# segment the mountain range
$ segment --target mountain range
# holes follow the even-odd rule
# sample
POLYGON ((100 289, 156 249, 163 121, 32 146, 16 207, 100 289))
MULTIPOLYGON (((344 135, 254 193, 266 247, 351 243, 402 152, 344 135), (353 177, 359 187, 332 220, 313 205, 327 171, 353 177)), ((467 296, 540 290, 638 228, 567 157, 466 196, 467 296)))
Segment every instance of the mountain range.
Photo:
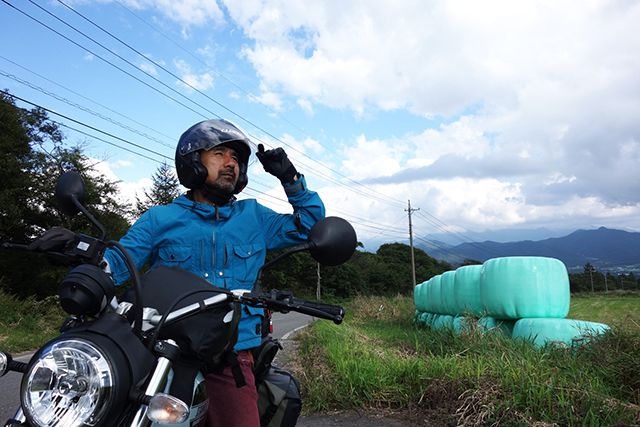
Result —
POLYGON ((528 240, 505 242, 486 241, 465 243, 454 246, 441 242, 434 241, 432 245, 416 245, 427 252, 432 257, 454 264, 460 264, 463 259, 482 261, 492 258, 508 256, 542 256, 556 258, 564 262, 568 269, 573 272, 582 271, 586 263, 590 263, 600 271, 623 272, 632 272, 640 271, 640 233, 618 230, 601 227, 593 230, 577 230, 565 236, 534 241, 528 240))

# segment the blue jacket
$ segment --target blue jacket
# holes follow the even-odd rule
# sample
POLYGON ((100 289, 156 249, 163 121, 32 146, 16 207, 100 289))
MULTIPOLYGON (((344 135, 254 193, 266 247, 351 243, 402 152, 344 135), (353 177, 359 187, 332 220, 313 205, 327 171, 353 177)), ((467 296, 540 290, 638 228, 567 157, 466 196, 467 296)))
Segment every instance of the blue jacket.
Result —
MULTIPOLYGON (((139 270, 147 261, 152 266, 163 265, 180 267, 206 279, 216 286, 228 289, 252 289, 259 269, 264 263, 267 250, 291 246, 306 241, 309 229, 325 215, 324 205, 317 193, 308 190, 303 176, 295 182, 284 187, 294 214, 281 214, 261 205, 254 199, 233 201, 218 208, 191 200, 183 195, 174 200, 171 204, 153 207, 140 217, 120 241, 130 254, 139 270)), ((263 310, 245 306, 242 311, 236 351, 258 346, 261 341, 260 327, 263 310)), ((120 284, 129 277, 128 271, 119 256, 112 250, 108 250, 105 255, 116 283, 120 284)))

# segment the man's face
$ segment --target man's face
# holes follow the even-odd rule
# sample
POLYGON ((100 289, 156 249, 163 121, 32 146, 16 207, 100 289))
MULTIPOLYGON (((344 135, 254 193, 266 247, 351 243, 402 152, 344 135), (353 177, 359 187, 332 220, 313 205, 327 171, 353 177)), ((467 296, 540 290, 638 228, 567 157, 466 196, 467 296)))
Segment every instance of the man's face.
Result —
POLYGON ((239 174, 238 154, 232 148, 224 146, 217 146, 209 150, 202 151, 200 159, 202 164, 207 168, 208 174, 206 182, 211 186, 227 192, 232 193, 238 180, 239 174))

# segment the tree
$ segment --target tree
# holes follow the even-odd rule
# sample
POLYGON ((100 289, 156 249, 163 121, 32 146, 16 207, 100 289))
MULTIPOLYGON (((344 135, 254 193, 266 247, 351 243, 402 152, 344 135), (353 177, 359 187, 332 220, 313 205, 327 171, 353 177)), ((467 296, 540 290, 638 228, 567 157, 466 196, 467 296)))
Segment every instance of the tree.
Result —
POLYGON ((150 192, 144 191, 144 197, 142 200, 136 196, 136 206, 134 210, 135 216, 140 216, 151 207, 158 205, 170 204, 174 199, 180 195, 180 186, 177 178, 168 164, 165 162, 157 168, 152 178, 153 183, 150 192))
MULTIPOLYGON (((56 182, 62 171, 72 169, 78 170, 85 181, 86 191, 85 204, 98 220, 102 222, 108 233, 107 238, 116 239, 123 235, 129 225, 125 217, 127 206, 122 205, 116 200, 117 190, 116 184, 95 172, 80 147, 67 148, 63 146, 63 136, 56 124, 49 120, 45 112, 39 109, 27 110, 18 108, 8 95, 0 94, 0 180, 0 240, 16 243, 26 243, 53 226, 61 226, 91 235, 95 233, 88 221, 80 215, 70 218, 63 216, 56 208, 54 196, 56 182)), ((66 272, 66 268, 54 265, 44 257, 36 255, 3 251, 0 255, 0 288, 19 296, 35 295, 40 296, 50 295, 56 291, 57 284, 66 272)))

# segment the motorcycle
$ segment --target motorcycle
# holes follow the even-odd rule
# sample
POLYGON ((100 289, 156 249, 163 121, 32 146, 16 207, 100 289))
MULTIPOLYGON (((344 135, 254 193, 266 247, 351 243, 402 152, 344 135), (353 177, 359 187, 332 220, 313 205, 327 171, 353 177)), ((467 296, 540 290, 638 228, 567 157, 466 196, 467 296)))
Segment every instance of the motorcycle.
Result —
MULTIPOLYGON (((356 247, 356 233, 348 222, 338 217, 328 217, 318 222, 310 231, 308 242, 291 248, 261 268, 252 291, 230 291, 214 287, 207 281, 187 271, 172 267, 157 267, 140 276, 125 248, 115 241, 105 241, 105 229, 84 206, 84 184, 78 172, 67 172, 61 176, 56 187, 56 198, 64 214, 74 215, 80 212, 100 231, 100 238, 77 233, 64 245, 41 245, 36 250, 72 267, 59 286, 59 304, 69 316, 62 325, 60 335, 42 346, 27 363, 15 361, 9 353, 0 352, 0 377, 9 371, 23 373, 20 391, 20 406, 5 426, 62 427, 88 426, 99 427, 121 426, 140 427, 164 424, 187 426, 202 425, 205 421, 208 403, 204 386, 204 372, 214 371, 233 359, 241 305, 263 309, 269 312, 299 312, 340 324, 346 313, 341 306, 296 299, 290 292, 260 290, 260 279, 264 270, 293 253, 308 251, 320 264, 337 265, 349 259, 356 247), (116 297, 114 284, 101 262, 106 248, 112 248, 122 257, 130 273, 132 286, 122 297, 116 297)), ((255 351, 256 379, 268 372, 279 345, 264 334, 263 345, 255 351)), ((3 243, 1 248, 12 250, 34 250, 32 245, 3 243)), ((265 320, 267 332, 270 318, 267 314, 265 320)), ((244 378, 235 377, 238 386, 244 378)))

